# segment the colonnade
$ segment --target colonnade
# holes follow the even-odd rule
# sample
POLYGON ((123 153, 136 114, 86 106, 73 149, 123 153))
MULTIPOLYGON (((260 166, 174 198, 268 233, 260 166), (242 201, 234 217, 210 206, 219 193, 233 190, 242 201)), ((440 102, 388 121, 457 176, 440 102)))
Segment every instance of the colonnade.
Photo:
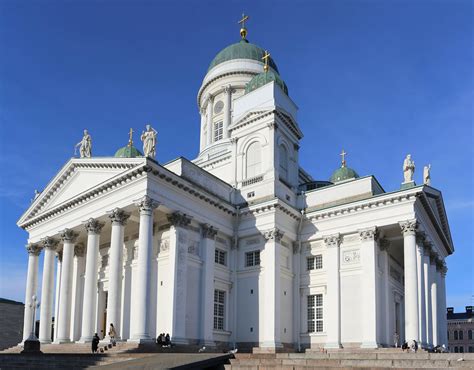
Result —
MULTIPOLYGON (((99 253, 100 237, 104 222, 91 218, 83 224, 87 235, 86 254, 84 246, 76 243, 79 234, 69 229, 59 232, 59 238, 47 237, 36 244, 28 244, 27 249, 29 254, 23 341, 29 336, 32 325, 31 297, 37 292, 38 259, 41 250, 45 250, 43 273, 39 340, 43 343, 51 343, 52 318, 55 317, 55 328, 54 343, 63 343, 75 341, 84 343, 91 341, 96 330, 97 298, 97 289, 99 281, 99 253), (54 284, 54 255, 58 255, 56 294, 56 308, 53 316, 54 284), (85 271, 82 288, 79 282, 81 267, 83 272, 85 262, 85 271)), ((145 195, 136 205, 139 211, 139 225, 136 276, 134 272, 133 297, 134 316, 129 341, 142 342, 152 340, 149 332, 151 283, 153 252, 153 214, 159 203, 145 195)), ((186 264, 187 247, 185 230, 191 222, 191 217, 175 211, 167 217, 170 227, 169 262, 173 272, 170 283, 174 309, 170 310, 170 333, 175 343, 187 343, 185 330, 186 304, 185 300, 186 282, 186 264)), ((107 213, 111 224, 111 232, 108 265, 107 323, 114 323, 118 339, 123 339, 121 324, 124 229, 130 214, 121 209, 116 208, 107 213)), ((208 296, 203 300, 202 319, 203 323, 201 336, 208 345, 212 345, 213 327, 214 262, 215 240, 218 230, 210 225, 204 224, 200 226, 203 246, 203 290, 208 296)))

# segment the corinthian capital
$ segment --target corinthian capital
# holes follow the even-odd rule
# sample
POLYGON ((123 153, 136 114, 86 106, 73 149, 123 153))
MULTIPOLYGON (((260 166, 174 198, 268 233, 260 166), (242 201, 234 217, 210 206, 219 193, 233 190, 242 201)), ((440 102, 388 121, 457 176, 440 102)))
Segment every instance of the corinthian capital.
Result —
POLYGON ((158 202, 146 195, 139 200, 135 202, 136 205, 139 209, 140 213, 145 212, 145 213, 149 213, 159 206, 159 202, 158 202))
POLYGON ((426 239, 426 235, 425 232, 421 231, 417 231, 416 234, 416 243, 421 246, 423 246, 426 239))
POLYGON ((274 228, 264 232, 263 235, 266 240, 273 240, 277 242, 280 242, 284 235, 284 232, 280 231, 278 228, 274 228))
POLYGON ((55 239, 50 237, 46 237, 41 239, 41 243, 43 247, 43 248, 55 250, 58 244, 58 241, 55 239))
POLYGON ((119 208, 115 208, 109 213, 109 217, 113 225, 114 224, 125 225, 127 221, 130 216, 130 214, 126 212, 119 208))
POLYGON ((84 225, 86 229, 89 234, 100 234, 101 230, 104 225, 104 224, 93 218, 89 218, 88 220, 84 222, 84 225))
POLYGON ((359 236, 362 242, 363 241, 374 241, 378 239, 378 231, 376 227, 370 227, 372 228, 363 229, 359 230, 359 236))
POLYGON ((78 234, 73 231, 73 230, 67 228, 60 232, 60 234, 61 240, 64 242, 68 242, 73 243, 75 242, 78 235, 78 234))
POLYGON ((218 229, 208 224, 202 224, 201 227, 202 238, 214 239, 216 237, 218 230, 218 229))
POLYGON ((411 235, 415 235, 417 230, 418 224, 419 223, 415 220, 406 220, 408 221, 399 222, 400 227, 404 236, 411 235))
POLYGON ((172 225, 176 227, 185 227, 189 225, 191 221, 191 217, 185 214, 178 211, 171 214, 167 215, 168 222, 172 225))
POLYGON ((331 235, 323 237, 324 243, 325 243, 327 247, 338 247, 341 241, 341 237, 340 234, 335 234, 331 235))
POLYGON ((40 252, 41 252, 41 248, 39 245, 31 243, 28 243, 25 247, 29 255, 38 256, 39 256, 40 252))
POLYGON ((74 247, 74 252, 77 257, 82 257, 84 256, 85 248, 83 244, 76 244, 74 247))

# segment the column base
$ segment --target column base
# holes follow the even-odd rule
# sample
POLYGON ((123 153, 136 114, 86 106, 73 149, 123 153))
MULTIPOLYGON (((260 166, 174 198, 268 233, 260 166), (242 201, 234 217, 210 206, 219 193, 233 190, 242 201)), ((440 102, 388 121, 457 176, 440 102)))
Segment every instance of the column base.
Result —
POLYGON ((282 348, 283 346, 281 342, 277 341, 265 341, 260 343, 259 347, 263 349, 275 349, 282 348))
POLYGON ((56 339, 53 343, 54 344, 61 344, 72 343, 72 342, 69 338, 63 339, 58 339, 60 338, 56 339))
POLYGON ((93 337, 92 336, 90 337, 82 337, 75 343, 85 344, 83 343, 88 343, 92 342, 93 337))
POLYGON ((325 350, 326 349, 339 349, 343 348, 342 344, 337 342, 329 342, 324 345, 325 350))
POLYGON ((43 344, 51 344, 52 342, 52 340, 48 339, 50 340, 44 339, 39 339, 40 343, 43 344))
POLYGON ((155 341, 153 338, 149 337, 142 337, 140 338, 131 338, 126 341, 127 342, 132 343, 143 344, 147 344, 154 343, 155 341))
POLYGON ((367 349, 371 349, 380 348, 381 346, 376 342, 363 342, 360 347, 361 348, 367 349))

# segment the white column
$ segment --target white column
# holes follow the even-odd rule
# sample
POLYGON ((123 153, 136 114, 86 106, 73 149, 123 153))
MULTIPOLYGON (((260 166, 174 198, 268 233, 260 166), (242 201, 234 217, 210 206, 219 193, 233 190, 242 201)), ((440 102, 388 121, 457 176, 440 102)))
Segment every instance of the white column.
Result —
POLYGON ((225 99, 224 115, 223 126, 223 135, 224 139, 229 137, 229 134, 228 129, 231 123, 231 111, 232 93, 232 89, 231 85, 228 85, 224 87, 225 99))
POLYGON ((104 224, 95 219, 91 218, 85 223, 85 227, 88 233, 86 257, 86 266, 84 286, 84 296, 81 337, 80 342, 91 342, 94 334, 96 312, 97 292, 98 270, 100 232, 104 224))
POLYGON ((264 237, 266 241, 263 253, 261 253, 261 264, 263 268, 264 291, 263 296, 265 315, 265 322, 263 322, 263 340, 262 347, 273 348, 278 348, 282 347, 281 338, 281 278, 280 280, 281 272, 280 262, 281 256, 280 243, 284 234, 279 229, 275 228, 264 232, 264 237))
POLYGON ((34 244, 27 244, 26 248, 28 252, 28 267, 26 287, 25 298, 24 320, 23 333, 23 341, 25 341, 29 336, 31 332, 33 323, 33 303, 32 297, 37 294, 38 265, 38 257, 41 251, 41 249, 38 245, 34 244))
POLYGON ((447 334, 447 317, 446 298, 445 277, 447 272, 447 268, 444 261, 439 261, 438 267, 439 271, 438 280, 439 291, 438 296, 438 332, 439 332, 438 336, 440 344, 448 347, 447 334))
POLYGON ((62 266, 62 246, 58 246, 57 249, 56 255, 57 259, 56 278, 55 291, 55 297, 54 320, 54 329, 53 338, 54 342, 57 338, 58 330, 58 325, 57 325, 59 316, 59 312, 60 290, 60 286, 62 266))
POLYGON ((432 328, 432 342, 433 346, 439 345, 440 343, 438 335, 438 283, 436 265, 436 259, 437 259, 436 255, 433 251, 430 255, 430 266, 429 270, 430 280, 431 304, 432 328))
POLYGON ((71 307, 72 307, 71 316, 71 341, 79 341, 81 333, 82 313, 83 296, 84 286, 84 269, 85 265, 84 260, 84 253, 85 247, 81 244, 76 244, 74 249, 73 276, 73 284, 72 282, 73 289, 71 307))
POLYGON ((76 233, 69 229, 66 229, 61 232, 61 238, 63 242, 63 255, 60 294, 58 329, 58 335, 56 341, 58 343, 66 343, 70 342, 70 325, 71 313, 72 291, 73 269, 74 247, 75 241, 77 237, 76 233))
POLYGON ((207 97, 207 110, 206 108, 207 114, 207 146, 211 145, 212 144, 213 126, 213 109, 212 105, 213 101, 213 97, 209 94, 207 97))
POLYGON ((124 237, 124 227, 129 216, 131 215, 120 209, 116 208, 109 214, 112 223, 111 230, 111 238, 109 254, 109 279, 107 305, 107 321, 106 325, 108 337, 108 329, 111 322, 114 325, 116 333, 116 339, 121 339, 121 329, 120 325, 121 311, 121 299, 123 259, 124 237))
POLYGON ((213 330, 214 326, 213 321, 214 287, 214 274, 215 252, 215 238, 218 230, 207 224, 203 224, 201 229, 202 239, 203 263, 204 261, 202 276, 202 295, 203 293, 202 302, 202 340, 204 345, 209 346, 214 346, 215 344, 213 340, 213 330))
POLYGON ((41 343, 51 343, 52 318, 53 314, 54 286, 54 263, 57 241, 51 238, 44 238, 42 242, 44 250, 44 254, 43 277, 42 284, 41 307, 40 318, 39 339, 41 343))
POLYGON ((420 345, 424 347, 428 346, 427 345, 426 336, 426 310, 425 297, 424 266, 424 248, 425 234, 422 232, 417 232, 416 236, 417 252, 417 269, 418 287, 418 291, 419 325, 419 331, 420 345))
MULTIPOLYGON (((383 339, 385 343, 384 344, 389 346, 393 346, 394 342, 393 340, 396 328, 392 331, 391 323, 395 322, 395 317, 391 315, 392 309, 391 304, 391 297, 393 297, 393 293, 390 284, 389 275, 390 277, 390 268, 389 255, 390 241, 385 238, 381 238, 379 241, 381 264, 383 271, 382 292, 380 292, 383 296, 383 312, 382 316, 380 319, 383 326, 384 334, 383 339)), ((401 337, 400 333, 397 334, 401 337)))
POLYGON ((170 315, 169 320, 170 333, 172 342, 183 344, 189 343, 185 337, 186 294, 187 290, 186 278, 187 276, 187 233, 185 228, 190 224, 192 218, 179 212, 176 212, 167 216, 171 225, 170 230, 169 262, 170 290, 171 306, 169 311, 170 315))
POLYGON ((377 282, 378 278, 377 245, 377 231, 376 227, 372 227, 363 230, 359 230, 359 234, 361 242, 361 254, 363 269, 363 295, 362 299, 363 305, 363 331, 362 335, 363 339, 361 346, 363 348, 375 348, 379 347, 377 335, 377 326, 379 319, 377 316, 378 286, 377 282))
POLYGON ((155 208, 159 206, 157 202, 146 195, 135 204, 139 207, 140 216, 139 233, 138 260, 137 263, 137 274, 136 285, 134 282, 134 287, 136 290, 136 308, 134 320, 134 331, 131 338, 134 341, 142 342, 152 340, 149 335, 149 329, 148 325, 149 321, 148 313, 148 308, 150 304, 150 292, 151 266, 151 261, 153 254, 153 213, 155 208))
POLYGON ((425 315, 426 337, 426 342, 429 347, 432 347, 433 340, 432 327, 432 311, 431 304, 432 306, 431 295, 431 286, 430 267, 430 263, 431 243, 426 240, 424 244, 423 263, 424 282, 425 302, 425 315))
POLYGON ((324 241, 327 249, 326 254, 327 287, 326 302, 323 302, 327 315, 327 319, 324 323, 325 329, 327 336, 325 348, 342 348, 341 341, 341 316, 340 293, 340 243, 341 239, 339 234, 324 237, 324 241))
POLYGON ((416 239, 415 234, 416 234, 417 222, 416 220, 412 220, 399 223, 402 230, 404 238, 404 264, 405 304, 405 341, 415 340, 420 343, 419 332, 419 319, 418 296, 418 283, 416 239))
POLYGON ((206 138, 204 128, 206 124, 205 108, 200 108, 199 110, 201 118, 200 137, 200 153, 206 146, 206 138))

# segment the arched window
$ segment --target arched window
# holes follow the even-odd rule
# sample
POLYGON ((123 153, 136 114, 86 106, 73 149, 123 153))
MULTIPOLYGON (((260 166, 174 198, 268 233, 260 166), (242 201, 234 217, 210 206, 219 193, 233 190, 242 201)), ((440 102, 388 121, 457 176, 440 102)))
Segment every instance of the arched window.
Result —
POLYGON ((258 142, 253 142, 248 148, 246 154, 246 178, 251 178, 260 174, 261 172, 261 144, 258 142))
POLYGON ((454 340, 458 340, 458 332, 456 329, 454 332, 454 340))
POLYGON ((284 145, 280 145, 279 148, 279 177, 285 181, 288 181, 288 155, 287 150, 284 145))
POLYGON ((471 340, 473 339, 472 330, 468 330, 468 339, 471 340))

